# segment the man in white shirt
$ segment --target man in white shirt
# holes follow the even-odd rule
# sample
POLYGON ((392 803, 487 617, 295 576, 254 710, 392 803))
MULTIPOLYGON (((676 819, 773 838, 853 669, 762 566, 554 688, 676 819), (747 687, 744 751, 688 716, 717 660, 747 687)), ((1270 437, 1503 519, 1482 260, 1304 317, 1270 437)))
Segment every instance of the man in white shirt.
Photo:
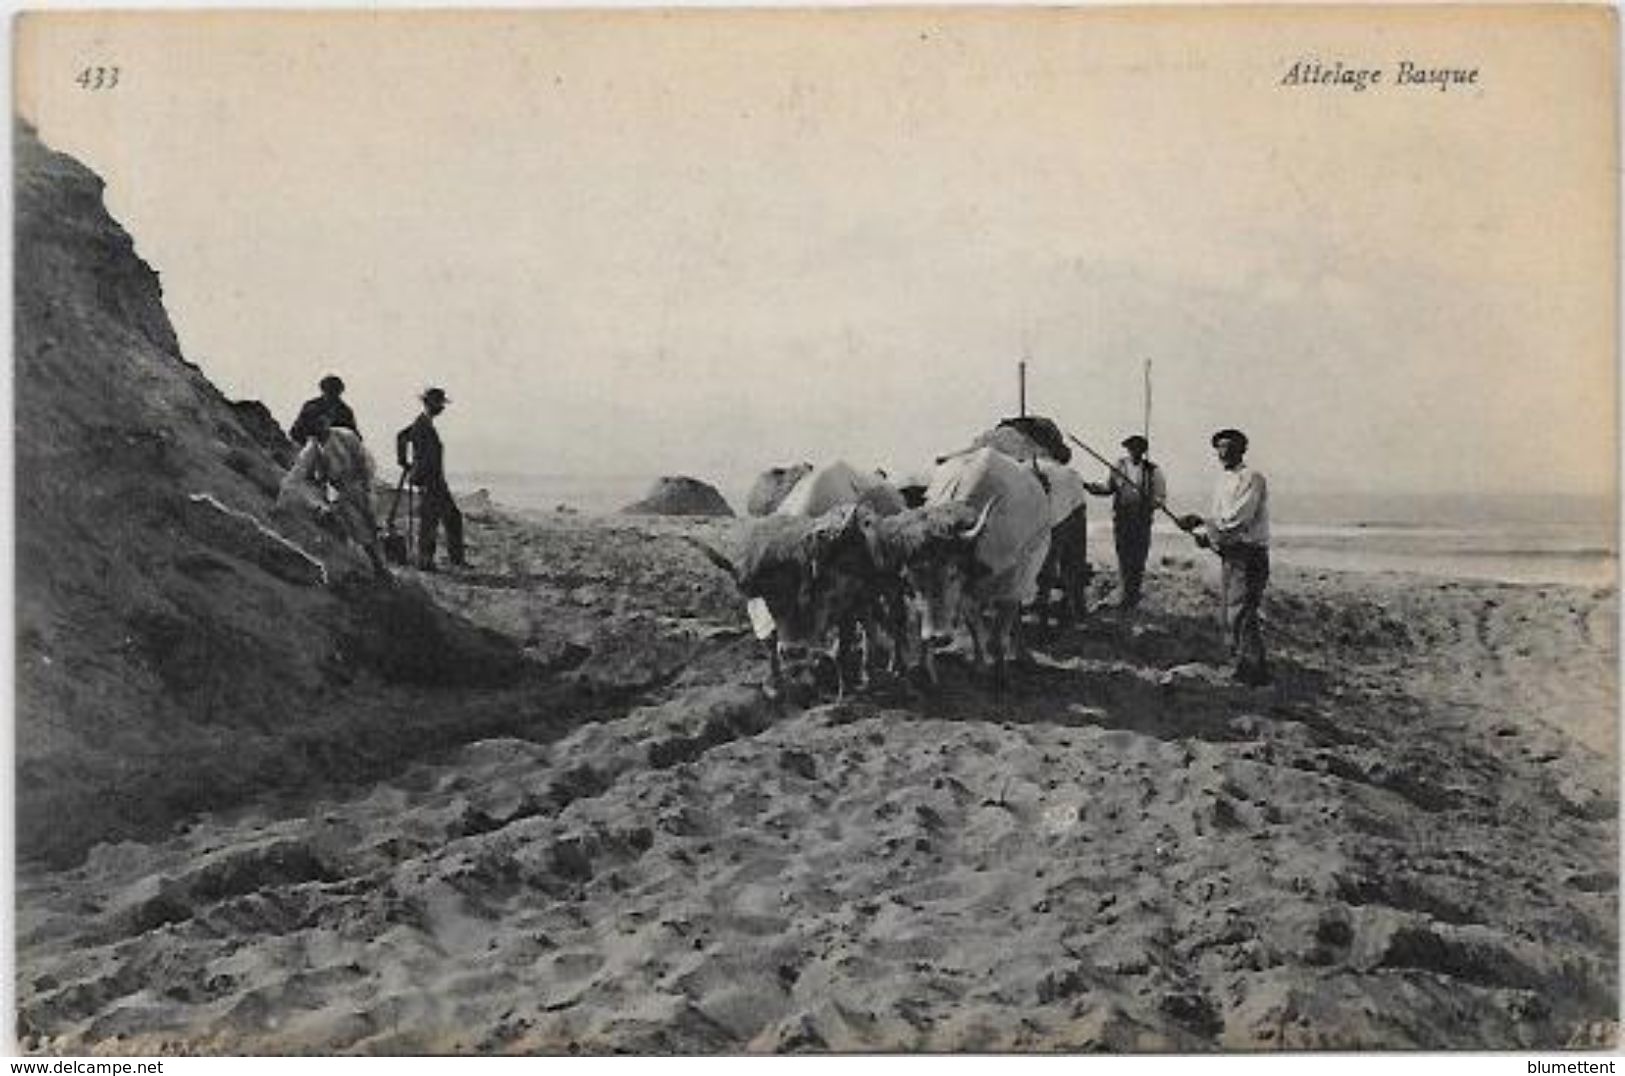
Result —
POLYGON ((1149 446, 1147 438, 1133 434, 1121 443, 1129 454, 1116 463, 1106 483, 1086 483, 1086 488, 1093 494, 1113 497, 1113 530, 1120 580, 1119 608, 1135 608, 1140 600, 1145 564, 1148 556, 1155 511, 1166 502, 1166 486, 1162 470, 1145 456, 1149 446))
POLYGON ((332 424, 330 413, 319 411, 301 417, 307 438, 280 486, 277 507, 306 511, 321 521, 330 521, 338 531, 364 549, 377 576, 388 579, 390 574, 384 562, 372 500, 376 474, 374 463, 356 430, 332 424))
POLYGON ((1243 464, 1249 441, 1240 430, 1226 428, 1214 434, 1211 441, 1223 471, 1215 486, 1210 516, 1205 518, 1193 514, 1182 517, 1179 524, 1186 532, 1195 532, 1198 545, 1215 550, 1222 558, 1221 594, 1226 635, 1235 661, 1233 678, 1246 684, 1259 685, 1270 683, 1260 624, 1260 610, 1269 575, 1269 513, 1267 485, 1264 476, 1243 464))

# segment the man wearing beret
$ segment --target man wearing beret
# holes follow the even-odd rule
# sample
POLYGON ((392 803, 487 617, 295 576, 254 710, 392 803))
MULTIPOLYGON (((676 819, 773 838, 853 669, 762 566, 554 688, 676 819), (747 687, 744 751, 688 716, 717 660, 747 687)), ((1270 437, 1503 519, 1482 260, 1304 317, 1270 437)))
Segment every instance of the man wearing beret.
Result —
POLYGON ((1116 463, 1106 483, 1085 483, 1090 493, 1113 498, 1113 529, 1120 581, 1119 607, 1126 610, 1136 607, 1140 600, 1145 566, 1149 551, 1154 513, 1166 501, 1166 484, 1161 468, 1145 457, 1149 446, 1146 437, 1135 434, 1121 442, 1129 454, 1116 463))
POLYGON ((1269 575, 1269 511, 1267 485, 1264 476, 1243 463, 1249 440, 1240 430, 1229 428, 1216 432, 1210 440, 1223 471, 1216 483, 1209 517, 1192 514, 1181 517, 1180 528, 1195 535, 1198 545, 1215 550, 1221 556, 1221 602, 1227 637, 1235 664, 1232 678, 1254 686, 1270 683, 1261 630, 1260 610, 1269 575))
POLYGON ((319 381, 320 396, 305 402, 289 432, 289 436, 296 448, 302 447, 309 438, 317 433, 319 419, 325 421, 324 433, 326 428, 346 428, 359 434, 354 413, 342 398, 346 385, 338 375, 329 374, 319 381))

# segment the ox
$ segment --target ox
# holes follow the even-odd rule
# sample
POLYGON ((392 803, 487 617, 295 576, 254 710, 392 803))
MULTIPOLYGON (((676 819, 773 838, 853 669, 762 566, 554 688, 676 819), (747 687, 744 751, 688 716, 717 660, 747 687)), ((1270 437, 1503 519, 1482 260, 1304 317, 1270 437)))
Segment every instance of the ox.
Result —
POLYGON ((868 603, 868 552, 857 519, 860 508, 849 504, 818 517, 771 516, 757 522, 746 532, 737 564, 696 538, 687 539, 731 577, 746 600, 754 632, 768 651, 772 689, 776 693, 783 683, 783 660, 796 658, 824 640, 832 626, 839 630, 838 690, 844 693, 846 658, 852 646, 855 623, 868 603))
POLYGON ((775 688, 782 680, 782 657, 792 657, 823 641, 832 626, 838 633, 836 656, 838 691, 844 694, 856 650, 858 627, 863 627, 863 652, 857 663, 859 682, 872 670, 877 621, 886 625, 892 637, 892 669, 901 672, 905 608, 900 580, 876 571, 867 538, 869 520, 895 514, 904 508, 900 494, 880 477, 862 473, 840 461, 808 471, 770 514, 748 530, 738 565, 696 541, 707 557, 730 574, 745 597, 754 632, 768 649, 775 688))
POLYGON ((923 506, 893 517, 873 520, 868 537, 872 559, 883 565, 899 565, 919 602, 926 673, 933 682, 937 680, 932 650, 951 641, 956 623, 963 620, 970 630, 977 665, 984 664, 981 629, 982 614, 988 614, 987 651, 992 661, 994 685, 1001 688, 1005 681, 1005 661, 1013 643, 1021 607, 1035 597, 1037 579, 1050 545, 1050 508, 1045 489, 1030 468, 989 447, 946 459, 934 474, 923 506))
POLYGON ((280 485, 277 503, 278 510, 302 512, 364 548, 377 576, 390 577, 380 549, 377 523, 372 504, 375 468, 370 455, 355 430, 323 424, 305 443, 280 485))
MULTIPOLYGON (((906 610, 902 578, 899 572, 886 569, 871 556, 868 560, 847 557, 838 568, 858 578, 845 580, 837 593, 854 596, 855 606, 842 606, 834 621, 842 633, 836 653, 843 684, 852 650, 852 636, 858 626, 863 627, 863 648, 858 676, 861 682, 874 670, 878 626, 883 626, 890 638, 891 650, 890 671, 900 675, 905 671, 904 649, 906 610)), ((773 513, 781 517, 817 517, 845 506, 856 505, 858 510, 849 521, 863 533, 865 550, 872 551, 874 545, 869 539, 874 519, 895 516, 907 507, 901 494, 880 472, 864 473, 839 460, 810 470, 781 501, 773 513)), ((763 624, 763 610, 759 604, 752 611, 753 623, 763 624)))

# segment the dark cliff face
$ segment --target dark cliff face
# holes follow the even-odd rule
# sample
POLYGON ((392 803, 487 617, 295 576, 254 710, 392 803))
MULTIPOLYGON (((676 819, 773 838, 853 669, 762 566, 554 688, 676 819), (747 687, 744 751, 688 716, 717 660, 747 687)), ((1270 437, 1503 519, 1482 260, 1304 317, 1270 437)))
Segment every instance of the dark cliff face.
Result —
POLYGON ((73 267, 72 275, 80 277, 83 297, 94 298, 97 308, 160 353, 178 360, 181 352, 173 329, 162 306, 162 290, 156 273, 136 255, 132 238, 104 211, 102 180, 70 157, 48 150, 27 125, 19 125, 14 140, 16 187, 15 239, 18 256, 15 293, 20 309, 26 299, 42 299, 40 306, 28 308, 48 319, 61 308, 38 288, 48 269, 73 267))
POLYGON ((296 453, 294 446, 267 407, 262 402, 250 400, 246 401, 234 401, 231 406, 237 418, 247 433, 281 466, 291 466, 296 453))
POLYGON ((288 761, 288 744, 318 728, 337 743, 328 765, 342 766, 344 728, 330 717, 334 699, 378 679, 436 681, 435 659, 467 681, 470 668, 486 679, 510 677, 517 663, 501 646, 437 610, 411 587, 387 599, 421 610, 419 632, 435 639, 412 668, 398 669, 359 557, 299 521, 272 520, 275 489, 290 447, 262 405, 229 403, 197 368, 186 362, 163 305, 161 281, 102 203, 103 181, 75 160, 44 147, 32 129, 15 127, 15 385, 17 710, 17 822, 21 855, 70 862, 96 841, 147 832, 194 808, 223 804, 270 783, 325 776, 316 762, 288 761), (313 556, 313 561, 263 531, 266 522, 313 556))

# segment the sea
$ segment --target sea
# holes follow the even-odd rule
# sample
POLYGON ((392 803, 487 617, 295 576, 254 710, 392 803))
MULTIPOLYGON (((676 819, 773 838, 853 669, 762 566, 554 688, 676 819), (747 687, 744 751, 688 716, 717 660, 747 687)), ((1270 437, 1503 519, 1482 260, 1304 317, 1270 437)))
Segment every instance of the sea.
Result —
MULTIPOLYGON (((1298 493, 1278 485, 1272 489, 1272 558, 1279 563, 1330 570, 1409 573, 1439 578, 1477 579, 1525 584, 1564 584, 1598 587, 1613 587, 1618 579, 1619 527, 1616 502, 1609 498, 1559 494, 1412 494, 1298 493)), ((487 489, 496 504, 528 513, 612 514, 647 495, 657 476, 645 474, 567 474, 475 472, 451 476, 454 489, 487 489)), ((1153 533, 1152 560, 1197 554, 1191 541, 1163 517, 1153 533)), ((1090 555, 1099 562, 1111 560, 1110 514, 1104 499, 1091 505, 1090 555)), ((741 515, 755 474, 724 476, 712 483, 741 515)), ((1206 494, 1175 491, 1169 500, 1177 508, 1202 509, 1206 494)))

